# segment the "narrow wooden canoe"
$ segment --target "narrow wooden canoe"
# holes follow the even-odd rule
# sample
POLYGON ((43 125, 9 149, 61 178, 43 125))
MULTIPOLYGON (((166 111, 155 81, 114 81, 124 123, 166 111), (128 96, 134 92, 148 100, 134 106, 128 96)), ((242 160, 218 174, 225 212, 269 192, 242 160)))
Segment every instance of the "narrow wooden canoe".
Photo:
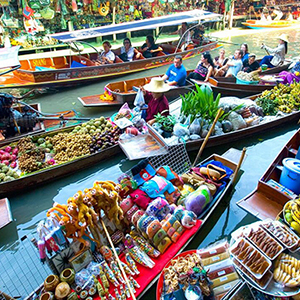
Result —
POLYGON ((135 60, 131 62, 124 62, 119 59, 114 64, 96 65, 97 54, 91 55, 86 54, 79 56, 59 57, 25 60, 20 61, 21 68, 11 73, 1 76, 0 81, 0 88, 24 88, 47 87, 62 87, 71 86, 96 81, 102 78, 113 77, 154 68, 172 63, 175 56, 180 54, 184 60, 195 56, 205 51, 209 51, 221 47, 219 43, 214 41, 198 47, 184 51, 178 51, 175 54, 175 46, 164 44, 160 45, 165 52, 161 52, 157 56, 152 58, 135 60))
MULTIPOLYGON (((245 97, 261 93, 265 90, 269 90, 273 88, 277 83, 254 84, 252 85, 244 84, 237 84, 235 77, 217 77, 213 78, 209 78, 209 84, 213 90, 215 94, 221 93, 222 96, 228 96, 245 97)), ((285 61, 282 65, 274 68, 265 70, 266 71, 261 72, 261 75, 273 75, 277 74, 286 69, 291 65, 292 61, 285 61)), ((204 83, 196 80, 192 81, 200 85, 204 83)))
POLYGON ((6 198, 2 198, 4 199, 0 199, 0 229, 1 229, 7 225, 12 222, 12 216, 10 207, 9 202, 10 201, 6 198))
MULTIPOLYGON (((150 82, 151 78, 163 76, 163 74, 159 74, 154 76, 132 79, 124 81, 120 81, 108 83, 105 87, 106 90, 113 95, 114 101, 106 101, 100 100, 101 94, 89 96, 81 97, 77 97, 84 107, 101 107, 118 106, 123 105, 126 101, 129 105, 133 103, 137 93, 133 88, 143 86, 150 82)), ((180 87, 175 87, 169 91, 165 93, 168 100, 169 101, 175 100, 180 94, 184 94, 190 91, 191 88, 193 88, 193 84, 180 87)), ((187 70, 188 74, 194 70, 187 70)))
POLYGON ((274 20, 270 21, 254 20, 246 20, 246 22, 242 22, 242 25, 252 29, 258 29, 277 28, 282 28, 291 27, 300 26, 300 21, 294 20, 288 21, 290 20, 280 20, 276 21, 274 20))
POLYGON ((281 150, 275 159, 268 168, 264 174, 260 179, 258 183, 257 188, 247 196, 238 202, 237 204, 241 207, 261 220, 269 218, 274 219, 280 214, 284 207, 285 203, 292 199, 290 196, 282 192, 266 183, 271 179, 279 183, 280 176, 282 171, 282 160, 287 157, 295 157, 297 153, 298 149, 300 145, 300 128, 281 150))

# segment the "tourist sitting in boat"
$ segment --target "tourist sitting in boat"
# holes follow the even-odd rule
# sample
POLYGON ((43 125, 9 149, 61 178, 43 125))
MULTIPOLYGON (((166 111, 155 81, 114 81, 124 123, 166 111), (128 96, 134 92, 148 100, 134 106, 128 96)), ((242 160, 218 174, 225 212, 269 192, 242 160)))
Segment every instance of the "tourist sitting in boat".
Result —
POLYGON ((144 87, 140 87, 143 92, 145 101, 148 105, 146 119, 146 120, 151 126, 155 121, 155 115, 159 113, 165 116, 169 115, 169 104, 167 99, 164 93, 170 90, 170 86, 164 82, 163 78, 159 77, 155 77, 151 79, 150 83, 146 84, 144 87))
POLYGON ((187 78, 188 80, 193 79, 202 81, 206 82, 210 79, 208 78, 214 74, 214 64, 211 56, 210 53, 206 52, 204 52, 201 57, 201 59, 198 64, 195 70, 189 74, 187 78))
POLYGON ((290 72, 286 71, 283 71, 278 74, 278 78, 279 77, 284 80, 280 83, 285 84, 290 84, 294 82, 300 82, 300 61, 298 61, 291 70, 290 72))
POLYGON ((294 13, 292 13, 294 18, 295 19, 297 19, 295 20, 300 19, 300 6, 297 6, 296 10, 292 12, 294 13))
POLYGON ((162 77, 164 81, 166 81, 169 86, 184 86, 186 83, 186 79, 187 73, 185 68, 182 63, 182 58, 180 55, 176 55, 174 59, 174 63, 169 67, 165 75, 162 77))
POLYGON ((214 60, 214 64, 217 69, 221 68, 221 67, 225 66, 228 61, 228 57, 225 57, 225 49, 223 48, 221 48, 219 52, 219 56, 215 57, 214 60))
POLYGON ((196 27, 192 32, 192 42, 196 44, 200 44, 201 45, 204 38, 205 30, 204 26, 200 24, 198 24, 200 25, 196 27))
POLYGON ((272 68, 278 66, 283 63, 285 59, 285 55, 287 54, 288 46, 288 38, 286 34, 282 34, 277 38, 279 39, 279 43, 277 47, 275 48, 271 48, 269 47, 264 44, 262 44, 261 48, 266 50, 269 54, 269 55, 264 56, 260 63, 260 67, 264 64, 268 66, 268 68, 272 68))
POLYGON ((191 33, 188 29, 188 24, 185 22, 183 22, 181 26, 181 28, 171 34, 179 34, 180 38, 181 39, 175 44, 177 45, 180 40, 179 48, 185 48, 188 44, 192 43, 191 34, 191 33))
POLYGON ((263 9, 260 19, 262 21, 272 21, 272 19, 269 13, 269 11, 266 7, 264 8, 263 9))
POLYGON ((242 44, 240 49, 243 51, 242 62, 246 61, 248 58, 249 53, 248 46, 246 43, 244 43, 242 44))
POLYGON ((115 59, 115 55, 113 51, 111 51, 111 46, 110 42, 106 41, 102 43, 104 50, 100 55, 101 63, 104 64, 110 64, 114 63, 115 59))
POLYGON ((143 44, 140 50, 140 51, 145 58, 149 58, 154 57, 158 54, 156 53, 159 52, 163 50, 163 49, 155 44, 154 39, 152 35, 148 35, 146 38, 146 43, 143 44))
POLYGON ((225 66, 222 67, 216 71, 215 76, 219 76, 232 77, 236 76, 239 71, 241 71, 243 64, 241 59, 242 57, 243 52, 239 49, 237 49, 234 54, 234 58, 229 60, 228 61, 225 66))
POLYGON ((259 69, 260 67, 259 63, 254 59, 256 59, 256 55, 252 53, 250 53, 247 60, 243 61, 243 66, 242 71, 245 72, 249 73, 255 71, 259 69))
POLYGON ((125 38, 123 41, 123 46, 119 49, 116 52, 116 53, 119 57, 121 59, 125 62, 128 61, 133 61, 133 58, 139 59, 142 56, 140 52, 132 46, 131 42, 129 38, 125 38))

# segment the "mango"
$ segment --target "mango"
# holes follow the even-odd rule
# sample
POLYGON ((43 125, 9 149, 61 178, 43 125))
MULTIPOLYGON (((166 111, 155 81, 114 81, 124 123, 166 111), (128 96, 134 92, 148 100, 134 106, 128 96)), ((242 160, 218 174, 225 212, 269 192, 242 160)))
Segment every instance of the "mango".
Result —
POLYGON ((291 227, 299 234, 300 234, 300 227, 299 223, 298 223, 294 221, 293 220, 290 224, 291 227))
POLYGON ((291 213, 286 213, 285 216, 286 221, 289 223, 291 223, 293 220, 291 213))

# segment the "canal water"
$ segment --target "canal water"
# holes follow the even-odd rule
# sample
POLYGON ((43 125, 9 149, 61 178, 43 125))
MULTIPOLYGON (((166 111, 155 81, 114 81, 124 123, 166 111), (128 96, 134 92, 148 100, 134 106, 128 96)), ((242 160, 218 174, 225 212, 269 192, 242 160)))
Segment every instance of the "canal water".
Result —
MULTIPOLYGON (((236 202, 251 192, 256 186, 258 180, 279 151, 293 134, 297 128, 297 124, 291 124, 258 135, 216 148, 204 150, 202 159, 213 153, 221 154, 232 147, 239 149, 247 147, 247 157, 242 167, 241 175, 235 187, 213 213, 211 217, 186 249, 193 249, 206 246, 219 239, 230 237, 230 233, 241 225, 254 221, 254 217, 248 214, 237 206, 236 202)), ((31 234, 35 231, 37 223, 45 217, 46 211, 52 206, 53 202, 65 203, 68 198, 78 191, 91 186, 95 180, 115 180, 119 175, 128 168, 128 161, 124 155, 118 155, 111 159, 66 177, 42 186, 37 185, 34 189, 27 190, 21 194, 10 197, 11 208, 14 222, 0 231, 0 247, 8 248, 13 246, 13 251, 10 249, 8 258, 12 264, 14 259, 20 253, 22 248, 19 243, 15 243, 18 239, 31 234)), ((40 102, 43 112, 53 112, 74 109, 85 117, 94 117, 102 115, 109 116, 114 112, 110 110, 103 111, 96 108, 84 108, 77 99, 77 97, 101 93, 104 87, 111 79, 92 84, 63 90, 53 94, 44 94, 28 101, 29 103, 40 102)), ((227 54, 232 54, 239 44, 246 42, 249 46, 250 53, 254 52, 259 57, 266 54, 260 47, 262 42, 270 46, 276 46, 277 42, 275 37, 281 33, 256 31, 251 35, 226 38, 229 44, 224 44, 227 54)), ((299 56, 297 43, 300 39, 300 30, 287 30, 290 40, 288 57, 299 56)), ((162 74, 166 71, 167 66, 122 77, 124 80, 132 78, 162 74)), ((183 62, 187 69, 195 67, 200 58, 194 58, 183 62)), ((154 299, 155 285, 146 294, 142 299, 154 299)), ((212 56, 216 56, 218 51, 212 51, 212 56)), ((192 153, 191 158, 196 154, 192 153)))

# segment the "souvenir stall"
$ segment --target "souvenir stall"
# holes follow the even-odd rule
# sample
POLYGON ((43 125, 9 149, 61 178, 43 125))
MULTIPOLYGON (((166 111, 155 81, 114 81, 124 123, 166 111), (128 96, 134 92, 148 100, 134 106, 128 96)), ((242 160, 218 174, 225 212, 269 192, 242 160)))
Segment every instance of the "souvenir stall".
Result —
MULTIPOLYGON (((234 173, 237 169, 236 163, 215 154, 197 166, 190 167, 189 159, 182 144, 180 153, 178 146, 166 148, 168 153, 162 155, 164 146, 158 143, 161 152, 159 156, 150 157, 141 160, 115 182, 102 180, 97 181, 90 187, 76 193, 63 204, 54 203, 47 213, 46 218, 38 224, 35 244, 40 256, 41 262, 49 265, 53 273, 47 277, 37 295, 41 300, 54 299, 134 299, 145 292, 154 282, 167 263, 171 259, 188 244, 231 185, 234 173)), ((153 146, 152 139, 156 140, 160 137, 148 131, 145 138, 144 156, 149 155, 149 148, 153 146)), ((123 133, 129 135, 135 131, 130 127, 123 133)), ((117 114, 111 118, 118 123, 117 114)), ((123 145, 125 152, 128 147, 123 145)))

